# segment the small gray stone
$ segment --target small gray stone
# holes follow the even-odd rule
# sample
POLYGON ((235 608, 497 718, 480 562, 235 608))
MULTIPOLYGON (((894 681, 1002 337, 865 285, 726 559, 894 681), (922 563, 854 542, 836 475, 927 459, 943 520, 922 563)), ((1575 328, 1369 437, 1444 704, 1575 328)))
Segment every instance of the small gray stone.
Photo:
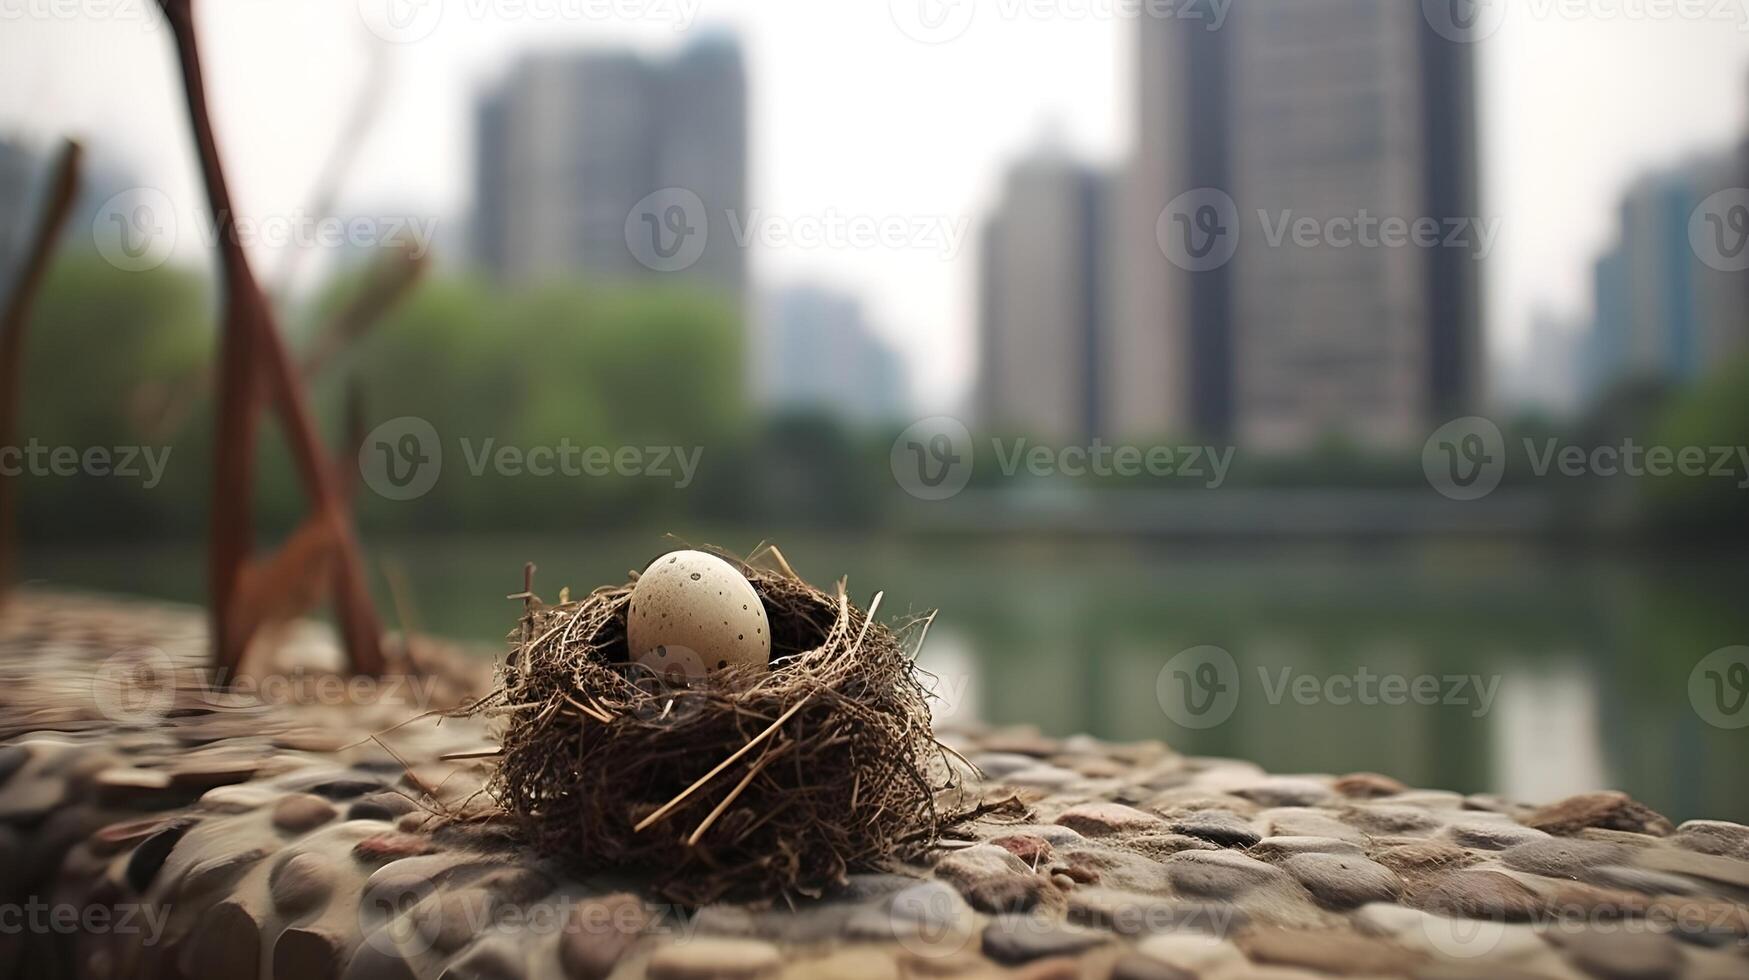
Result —
POLYGON ((1275 867, 1232 851, 1185 851, 1171 856, 1161 864, 1168 880, 1178 894, 1193 897, 1225 900, 1234 898, 1257 886, 1286 881, 1286 875, 1275 867))
POLYGON ((288 915, 298 915, 321 905, 333 894, 336 871, 330 860, 314 852, 306 852, 289 857, 268 876, 268 893, 273 899, 273 906, 288 915))
POLYGON ((1054 920, 1028 915, 1004 915, 996 918, 984 928, 982 948, 986 956, 1002 964, 1013 966, 1048 957, 1073 955, 1109 941, 1105 934, 1054 920))
POLYGON ((1501 853, 1501 860, 1510 868, 1551 877, 1577 880, 1583 877, 1589 869, 1597 866, 1618 863, 1630 853, 1627 848, 1611 844, 1562 838, 1548 838, 1514 845, 1501 853))
POLYGON ((1462 846, 1484 850, 1501 850, 1521 844, 1548 839, 1550 835, 1545 832, 1507 821, 1464 820, 1448 825, 1443 832, 1444 836, 1462 846))
POLYGON ((1011 852, 999 846, 988 844, 979 845, 950 852, 939 860, 934 868, 936 875, 964 888, 988 877, 1029 874, 1031 870, 1011 852))
POLYGON ((1682 964, 1680 949, 1670 937, 1650 930, 1587 930, 1559 934, 1559 939, 1575 963, 1594 975, 1612 980, 1662 980, 1676 975, 1682 964))
POLYGON ((1300 777, 1272 777, 1232 791, 1236 795, 1267 807, 1313 807, 1332 801, 1336 795, 1329 785, 1317 780, 1300 777))
POLYGON ((1749 827, 1740 824, 1715 820, 1691 820, 1678 827, 1672 842, 1685 849, 1705 854, 1749 860, 1749 827))
POLYGON ((1202 810, 1177 818, 1168 824, 1172 832, 1211 841, 1224 847, 1249 847, 1257 843, 1261 837, 1248 821, 1234 813, 1222 810, 1202 810))
POLYGON ((1700 891, 1693 880, 1680 875, 1622 865, 1614 865, 1594 868, 1588 874, 1586 879, 1596 884, 1649 895, 1693 895, 1700 891))
POLYGON ((1254 857, 1267 860, 1275 860, 1299 854, 1327 854, 1360 855, 1364 853, 1360 845, 1350 841, 1321 837, 1295 836, 1276 836, 1265 838, 1248 849, 1247 853, 1254 857))
POLYGON ((1389 869, 1364 857, 1332 854, 1303 854, 1283 860, 1280 865, 1325 906, 1336 909, 1350 909, 1372 902, 1396 901, 1402 894, 1403 884, 1400 878, 1389 869))

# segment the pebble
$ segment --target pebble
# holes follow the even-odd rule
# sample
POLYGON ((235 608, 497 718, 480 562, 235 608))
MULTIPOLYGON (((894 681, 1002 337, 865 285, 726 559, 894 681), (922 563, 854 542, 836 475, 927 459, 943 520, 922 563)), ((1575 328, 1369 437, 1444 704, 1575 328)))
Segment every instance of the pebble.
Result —
POLYGON ((1036 867, 1050 860, 1053 853, 1052 845, 1042 837, 1028 834, 1017 834, 994 839, 988 843, 1008 851, 1029 867, 1036 867))
POLYGON ((349 805, 347 812, 347 820, 371 820, 392 821, 401 816, 418 809, 414 802, 401 794, 392 792, 374 794, 360 798, 349 805))
POLYGON ((1229 811, 1217 810, 1206 810, 1189 814, 1170 822, 1169 827, 1172 832, 1206 840, 1225 847, 1249 847, 1261 840, 1261 835, 1243 818, 1229 811))
POLYGON ((274 807, 271 819, 274 826, 281 830, 293 833, 303 833, 325 824, 338 816, 338 810, 324 798, 310 794, 293 794, 283 798, 274 807))
POLYGON ((1668 819, 1624 793, 1612 791, 1579 794, 1537 809, 1524 818, 1524 825, 1558 835, 1572 835, 1587 827, 1599 827, 1663 837, 1674 833, 1674 828, 1668 819))
POLYGON ((1447 825, 1442 834, 1461 846, 1483 850, 1498 851, 1529 842, 1549 839, 1550 835, 1543 831, 1519 825, 1508 820, 1494 821, 1466 820, 1447 825))
POLYGON ((1574 932, 1557 931, 1553 934, 1564 947, 1574 963, 1594 975, 1612 980, 1661 980, 1674 976, 1681 966, 1681 952, 1671 937, 1647 930, 1607 930, 1588 929, 1574 932))
POLYGON ((1272 777, 1231 791, 1236 795, 1268 807, 1313 807, 1332 801, 1334 794, 1330 786, 1321 781, 1299 777, 1272 777))
POLYGON ((988 914, 1019 913, 1031 911, 1059 893, 1046 877, 1038 875, 1019 876, 996 876, 976 882, 965 890, 966 899, 973 908, 988 914))
POLYGON ((1030 874, 1030 867, 1008 850, 992 844, 982 844, 950 852, 938 861, 934 870, 937 875, 964 888, 986 878, 1030 874))
POLYGON ((226 901, 209 909, 202 915, 190 941, 188 952, 192 974, 228 980, 245 980, 259 976, 261 945, 260 922, 240 902, 226 901))
POLYGON ((283 930, 275 940, 271 954, 274 978, 298 978, 302 980, 328 980, 339 976, 345 962, 346 944, 332 932, 316 928, 295 926, 283 930))
POLYGON ((151 817, 105 825, 92 835, 90 845, 92 852, 99 855, 115 854, 144 840, 160 830, 176 822, 175 818, 163 817, 151 817))
POLYGON ((1700 853, 1749 860, 1749 826, 1724 821, 1708 820, 1690 820, 1678 827, 1672 842, 1680 847, 1700 853))
POLYGON ((1073 806, 1058 816, 1056 823, 1069 827, 1088 837, 1098 837, 1130 832, 1165 829, 1166 821, 1160 817, 1122 804, 1103 802, 1094 802, 1073 806))
POLYGON ((601 980, 609 975, 628 950, 634 945, 654 920, 654 915, 642 899, 629 893, 619 893, 581 902, 572 907, 559 941, 559 957, 566 974, 574 980, 601 980))
POLYGON ((1426 910, 1454 916, 1510 922, 1527 921, 1544 908, 1543 900, 1532 890, 1505 874, 1483 870, 1454 871, 1440 877, 1429 887, 1412 892, 1410 897, 1416 906, 1426 910))
POLYGON ((1559 838, 1551 838, 1514 845, 1501 853, 1500 858, 1508 867, 1546 876, 1579 879, 1592 867, 1617 863, 1628 855, 1628 849, 1619 845, 1559 838))
POLYGON ((1110 975, 1110 980, 1198 980, 1195 974, 1179 967, 1169 965, 1139 953, 1131 953, 1126 955, 1115 964, 1110 975))
POLYGON ((1199 977, 1223 975, 1246 964, 1246 959, 1236 946, 1224 939, 1212 936, 1177 933, 1162 933, 1142 939, 1135 948, 1139 954, 1199 977))
POLYGON ((1171 856, 1163 864, 1167 879, 1177 893, 1198 898, 1227 899, 1234 898, 1255 887, 1286 879, 1285 874, 1271 865, 1232 851, 1187 851, 1171 856))
POLYGON ((1428 840, 1382 848, 1372 855, 1378 862, 1402 875, 1408 875, 1462 867, 1474 862, 1476 858, 1466 849, 1437 840, 1428 840))
POLYGON ((1331 838, 1307 836, 1274 836, 1263 839, 1247 851, 1251 856, 1266 860, 1274 860, 1299 854, 1323 854, 1364 855, 1362 847, 1355 842, 1331 838))
POLYGON ((1694 881, 1681 875, 1630 866, 1617 865, 1597 867, 1590 870, 1588 880, 1601 885, 1652 895, 1692 895, 1699 891, 1694 881))
POLYGON ((242 784, 215 787, 202 794, 197 803, 200 808, 217 813, 238 814, 253 811, 269 803, 277 802, 281 798, 281 794, 253 785, 242 784))
POLYGON ((1378 939, 1331 931, 1269 930, 1254 931, 1243 938, 1242 947, 1253 960, 1262 963, 1305 968, 1342 975, 1365 975, 1378 976, 1405 975, 1413 971, 1424 957, 1378 939))
POLYGON ((1054 920, 1028 915, 1006 915, 997 917, 985 927, 982 939, 982 949, 986 956, 1002 964, 1013 966, 1044 958, 1075 954, 1107 942, 1109 938, 1105 934, 1054 920))
POLYGON ((898 980, 901 976, 898 965, 891 954, 883 950, 867 948, 855 948, 837 951, 820 958, 800 961, 793 964, 783 973, 783 977, 795 980, 811 980, 815 978, 831 978, 835 980, 898 980))
POLYGON ((1725 884, 1741 889, 1749 889, 1749 861, 1670 848, 1649 848, 1635 855, 1632 863, 1649 869, 1687 875, 1725 884))
POLYGON ((1345 797, 1367 799, 1390 796, 1406 792, 1408 788, 1401 782, 1388 776, 1367 772, 1348 774, 1337 779, 1333 785, 1334 790, 1345 797))
POLYGON ((1439 821, 1426 810, 1408 806, 1371 804, 1354 806, 1344 813, 1344 817, 1354 826, 1368 833, 1381 836, 1423 836, 1439 826, 1439 821))
POLYGON ((1377 863, 1360 856, 1315 853, 1295 856, 1282 861, 1279 866, 1291 875, 1327 908, 1349 909, 1373 902, 1396 901, 1403 893, 1403 882, 1396 873, 1377 863))
POLYGON ((392 832, 371 836, 359 841, 353 846, 353 855, 362 861, 370 862, 388 861, 433 853, 437 847, 427 838, 417 835, 398 832, 392 832))
POLYGON ((775 971, 783 961, 777 946, 759 940, 707 938, 675 942, 658 947, 652 954, 646 966, 647 975, 653 980, 736 980, 755 977, 775 971))
POLYGON ((12 776, 20 770, 29 759, 30 755, 29 751, 21 746, 15 745, 0 746, 0 786, 4 785, 12 776))
POLYGON ((269 876, 269 894, 276 909, 287 914, 296 915, 317 907, 327 901, 334 889, 337 877, 336 868, 331 860, 313 852, 305 852, 292 856, 275 867, 269 876))
POLYGON ((1269 827, 1271 836, 1302 837, 1320 837, 1344 840, 1357 844, 1366 844, 1369 839, 1365 833, 1339 820, 1331 811, 1304 807, 1283 807, 1266 811, 1258 816, 1258 821, 1269 827))

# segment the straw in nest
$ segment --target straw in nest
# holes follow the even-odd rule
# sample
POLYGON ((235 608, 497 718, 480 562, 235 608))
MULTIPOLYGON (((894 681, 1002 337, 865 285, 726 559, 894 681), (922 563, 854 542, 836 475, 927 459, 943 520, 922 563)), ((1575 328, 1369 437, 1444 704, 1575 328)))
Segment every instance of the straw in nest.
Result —
POLYGON ((928 617, 892 629, 874 620, 880 595, 866 614, 849 601, 842 581, 830 596, 798 578, 773 548, 745 562, 719 553, 747 577, 764 604, 773 635, 769 672, 732 668, 680 687, 664 683, 629 662, 624 625, 633 583, 601 589, 581 600, 546 606, 530 593, 496 692, 474 709, 507 715, 492 792, 520 821, 536 847, 590 870, 632 866, 658 872, 657 890, 678 901, 698 905, 726 895, 769 899, 788 894, 817 895, 849 872, 911 857, 931 844, 947 820, 936 800, 957 783, 931 730, 927 698, 912 657, 927 630, 928 617), (752 564, 764 555, 774 567, 752 564))

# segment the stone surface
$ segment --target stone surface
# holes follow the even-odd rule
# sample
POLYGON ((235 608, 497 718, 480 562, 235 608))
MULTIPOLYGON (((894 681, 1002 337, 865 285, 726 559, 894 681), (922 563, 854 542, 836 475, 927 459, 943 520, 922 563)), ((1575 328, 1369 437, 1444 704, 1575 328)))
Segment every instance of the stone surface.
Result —
MULTIPOLYGON (((1271 776, 1245 760, 1183 757, 1157 742, 1115 746, 1082 736, 1058 741, 1030 730, 943 733, 956 749, 985 768, 988 790, 1015 801, 962 824, 912 862, 853 872, 818 898, 799 893, 765 903, 720 902, 694 911, 666 903, 647 874, 624 869, 585 874, 550 863, 516 843, 514 824, 490 813, 487 764, 470 760, 488 740, 486 723, 457 718, 422 727, 408 709, 332 711, 293 704, 214 712, 195 705, 155 728, 109 729, 61 692, 88 688, 91 660, 32 657, 3 699, 47 676, 48 707, 70 721, 64 731, 0 745, 0 867, 44 897, 86 911, 146 905, 166 913, 159 942, 106 932, 35 937, 82 976, 152 980, 265 975, 383 980, 699 977, 1201 980, 1318 980, 1346 974, 1421 980, 1732 978, 1749 975, 1749 827, 1695 820, 1676 828, 1621 794, 1584 794, 1538 808, 1492 796, 1410 788, 1379 774, 1271 776), (368 736, 394 730, 392 756, 368 736)), ((197 614, 184 641, 156 643, 195 666, 208 654, 197 614)), ((0 963, 16 962, 17 939, 0 934, 0 963)), ((16 654, 0 618, 0 668, 16 654)))
POLYGON ((1099 802, 1078 805, 1067 810, 1058 817, 1056 822, 1073 829, 1088 837, 1099 837, 1133 831, 1143 831, 1165 829, 1165 821, 1160 817, 1122 804, 1099 802))
POLYGON ((1597 827, 1663 837, 1675 830, 1666 818, 1623 793, 1607 791, 1576 795, 1537 809, 1525 817, 1522 822, 1527 826, 1558 835, 1573 835, 1585 828, 1597 827))
POLYGON ((1299 855, 1285 859, 1278 865, 1292 876, 1325 906, 1337 909, 1348 909, 1369 903, 1395 901, 1403 892, 1403 883, 1397 874, 1382 865, 1360 856, 1312 853, 1299 855))
POLYGON ((756 977, 775 972, 783 960, 777 946, 762 941, 734 939, 691 939, 662 946, 652 953, 647 965, 648 976, 653 980, 737 980, 756 977))
POLYGON ((274 826, 290 833, 303 833, 329 822, 338 816, 338 810, 327 799, 311 794, 297 794, 284 797, 273 807, 272 820, 274 826))

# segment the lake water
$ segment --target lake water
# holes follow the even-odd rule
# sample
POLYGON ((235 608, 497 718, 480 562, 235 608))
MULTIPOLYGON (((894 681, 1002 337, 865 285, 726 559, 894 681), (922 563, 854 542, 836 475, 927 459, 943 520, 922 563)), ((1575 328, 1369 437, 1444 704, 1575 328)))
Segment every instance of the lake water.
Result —
MULTIPOLYGON (((1073 538, 978 540, 806 533, 779 541, 797 571, 821 585, 847 575, 852 596, 864 605, 882 589, 884 612, 940 610, 920 660, 938 676, 942 718, 1032 724, 1057 735, 1084 731, 1118 740, 1159 738, 1190 754, 1246 757, 1278 773, 1377 770, 1416 784, 1540 801, 1599 786, 1622 788, 1678 820, 1701 815, 1749 823, 1749 649, 1749 614, 1742 561, 1731 556, 1600 556, 1505 544, 1322 544, 1220 546, 1073 538)), ((537 590, 553 599, 563 584, 578 592, 623 578, 669 546, 656 533, 576 537, 431 538, 370 541, 371 559, 402 571, 424 630, 490 643, 513 625, 523 561, 538 563, 537 590)), ((198 601, 203 565, 197 546, 26 552, 25 573, 50 583, 198 601)), ((759 542, 743 534, 694 536, 745 553, 759 542)))

